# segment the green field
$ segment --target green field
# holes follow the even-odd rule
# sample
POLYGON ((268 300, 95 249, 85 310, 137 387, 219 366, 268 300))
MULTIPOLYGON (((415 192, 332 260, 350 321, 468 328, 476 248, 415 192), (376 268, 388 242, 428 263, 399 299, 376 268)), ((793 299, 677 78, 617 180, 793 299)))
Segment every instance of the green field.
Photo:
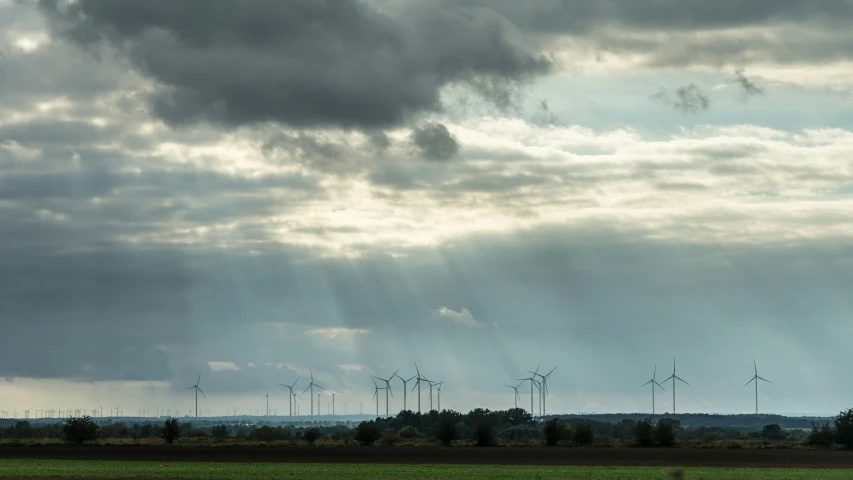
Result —
MULTIPOLYGON (((68 476, 98 478, 128 478, 247 479, 271 479, 286 478, 320 480, 344 478, 370 480, 393 479, 462 479, 518 479, 659 480, 670 479, 673 468, 651 467, 583 467, 547 466, 453 465, 357 464, 230 463, 190 462, 92 461, 57 460, 0 460, 0 476, 68 476)), ((778 469, 694 468, 684 468, 684 480, 738 480, 742 479, 803 480, 807 479, 828 480, 853 478, 853 471, 838 469, 778 469)))

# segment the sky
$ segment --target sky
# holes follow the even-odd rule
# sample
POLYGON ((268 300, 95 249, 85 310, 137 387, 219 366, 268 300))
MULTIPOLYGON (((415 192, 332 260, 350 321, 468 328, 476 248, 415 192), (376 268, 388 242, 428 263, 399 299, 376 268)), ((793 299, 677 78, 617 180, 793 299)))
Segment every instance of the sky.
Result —
MULTIPOLYGON (((201 372, 200 414, 265 409, 288 412, 285 384, 295 381, 306 413, 308 375, 336 396, 337 412, 373 411, 371 376, 415 376, 415 367, 442 386, 442 408, 512 408, 512 386, 538 366, 551 370, 547 412, 650 412, 649 377, 666 378, 677 358, 678 412, 748 413, 754 410, 753 360, 763 378, 760 410, 773 413, 832 414, 853 405, 849 358, 853 301, 853 1, 553 0, 268 0, 0 1, 0 410, 22 418, 24 410, 119 407, 127 416, 145 408, 189 414, 195 403, 191 387, 201 372)), ((394 379, 391 411, 403 408, 402 383, 394 379)), ((656 398, 658 411, 672 411, 670 386, 656 398)), ((522 387, 521 405, 530 405, 529 384, 522 387)))

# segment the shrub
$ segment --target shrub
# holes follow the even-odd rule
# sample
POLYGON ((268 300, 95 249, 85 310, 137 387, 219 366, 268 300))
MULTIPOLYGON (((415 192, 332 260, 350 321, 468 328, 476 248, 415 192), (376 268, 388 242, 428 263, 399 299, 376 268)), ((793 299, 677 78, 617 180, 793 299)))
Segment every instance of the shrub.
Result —
POLYGON ((651 447, 654 443, 654 429, 651 422, 651 419, 647 418, 647 419, 639 421, 633 426, 633 434, 635 442, 640 446, 645 447, 651 447))
POLYGON ((167 444, 172 444, 176 439, 180 437, 181 433, 181 428, 178 419, 173 417, 169 417, 165 422, 160 436, 165 440, 167 444))
POLYGON ((554 446, 560 441, 563 435, 563 427, 558 418, 552 418, 545 423, 542 433, 548 446, 554 446))
POLYGON ((572 440, 576 445, 583 446, 591 445, 595 439, 595 433, 591 425, 587 423, 579 423, 572 428, 572 440))
POLYGON ((658 445, 665 447, 670 447, 675 444, 676 434, 674 425, 668 420, 663 419, 658 421, 654 429, 654 438, 658 445))
POLYGON ((835 427, 835 438, 836 442, 842 445, 847 449, 853 449, 853 409, 848 409, 847 411, 843 411, 834 419, 835 427))
POLYGON ((415 427, 411 425, 407 425, 401 429, 398 433, 401 438, 408 439, 415 438, 419 436, 419 432, 415 427))
POLYGON ((211 427, 211 437, 218 439, 223 439, 228 438, 229 434, 228 430, 226 425, 220 425, 211 427))
POLYGON ((309 428, 304 431, 302 436, 305 441, 312 445, 319 439, 323 437, 323 436, 319 429, 315 428, 309 428))
POLYGON ((806 442, 807 444, 815 446, 830 447, 834 442, 834 433, 828 423, 825 423, 820 426, 812 423, 812 431, 808 436, 806 442))
POLYGON ((472 434, 476 446, 485 447, 493 446, 495 438, 494 426, 489 420, 482 420, 474 427, 472 434))
POLYGON ((76 443, 80 446, 87 441, 93 440, 98 437, 98 425, 87 415, 82 417, 72 417, 67 419, 64 423, 62 429, 64 435, 67 441, 76 443))
POLYGON ((458 439, 459 435, 458 423, 455 417, 451 412, 446 411, 439 414, 435 432, 435 438, 445 446, 449 446, 454 440, 458 439))
POLYGON ((780 441, 785 439, 787 435, 778 424, 771 424, 763 426, 761 433, 761 437, 769 440, 780 441))
POLYGON ((378 446, 388 447, 392 447, 399 443, 400 439, 397 435, 392 434, 388 434, 381 437, 377 442, 378 446))
POLYGON ((258 441, 267 442, 278 440, 287 440, 291 438, 292 434, 290 427, 283 427, 279 426, 275 427, 264 425, 253 429, 248 436, 249 439, 258 441))
POLYGON ((374 421, 366 421, 360 423, 355 429, 354 439, 364 445, 371 445, 382 437, 382 433, 374 421))

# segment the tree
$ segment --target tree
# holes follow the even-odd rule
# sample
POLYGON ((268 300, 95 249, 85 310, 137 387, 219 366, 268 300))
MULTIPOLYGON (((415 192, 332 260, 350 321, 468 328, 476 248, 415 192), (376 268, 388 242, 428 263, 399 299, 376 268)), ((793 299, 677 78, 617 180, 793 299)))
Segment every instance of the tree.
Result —
POLYGON ((829 424, 825 422, 820 427, 812 422, 812 431, 808 436, 806 442, 807 444, 825 447, 831 447, 835 440, 835 436, 833 431, 829 424))
POLYGON ((493 446, 495 438, 494 427, 493 423, 488 420, 481 420, 475 427, 473 430, 472 435, 476 445, 480 447, 486 447, 493 446))
POLYGON ((408 439, 415 438, 419 436, 418 430, 412 425, 407 425, 400 429, 398 433, 401 438, 408 439))
POLYGON ((435 438, 440 441, 443 445, 448 446, 459 437, 458 423, 456 417, 452 412, 444 411, 439 414, 435 430, 435 438))
POLYGON ((363 421, 355 429, 354 439, 364 445, 371 445, 382 437, 382 433, 377 424, 373 421, 363 421))
POLYGON ((675 444, 676 436, 675 427, 672 422, 666 419, 661 419, 656 423, 654 430, 654 438, 658 445, 665 447, 670 447, 675 444))
POLYGON ((651 447, 654 443, 654 427, 652 426, 651 419, 647 418, 647 419, 639 421, 633 426, 633 435, 636 442, 639 446, 646 447, 651 447))
POLYGON ((787 436, 783 429, 777 424, 768 424, 763 427, 761 433, 761 437, 770 440, 780 441, 785 439, 787 436))
POLYGON ((181 436, 181 429, 178 418, 171 417, 165 420, 164 426, 161 432, 160 436, 165 440, 167 444, 172 444, 175 440, 181 436))
POLYGON ((211 427, 211 437, 218 439, 223 439, 228 438, 229 434, 228 430, 226 425, 220 425, 211 427))
POLYGON ((591 424, 583 422, 585 423, 580 423, 574 426, 572 432, 572 440, 576 445, 583 446, 587 446, 592 444, 595 438, 595 433, 591 424))
POLYGON ((563 435, 563 427, 558 418, 552 418, 545 423, 542 431, 547 445, 552 446, 556 445, 561 439, 563 435))
POLYGON ((323 437, 323 435, 318 428, 309 428, 304 431, 302 436, 305 441, 312 445, 319 439, 323 437))
POLYGON ((62 430, 67 441, 76 443, 80 446, 87 441, 97 439, 99 427, 88 415, 82 417, 71 417, 66 420, 63 425, 62 430))
POLYGON ((841 412, 834 418, 835 428, 835 438, 836 442, 842 445, 847 449, 853 449, 853 408, 841 412))

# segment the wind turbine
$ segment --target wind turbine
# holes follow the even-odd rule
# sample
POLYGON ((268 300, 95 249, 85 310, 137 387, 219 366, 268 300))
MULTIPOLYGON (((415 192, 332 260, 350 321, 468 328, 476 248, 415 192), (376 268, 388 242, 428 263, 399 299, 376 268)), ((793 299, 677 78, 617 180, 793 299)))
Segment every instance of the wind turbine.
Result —
POLYGON ((538 367, 536 372, 528 372, 532 373, 534 377, 538 375, 541 379, 540 383, 541 385, 540 391, 541 403, 541 416, 545 416, 545 404, 546 396, 548 392, 547 384, 547 380, 557 367, 555 366, 550 372, 544 375, 538 373, 538 367))
MULTIPOLYGON (((309 385, 303 393, 307 392, 310 388, 311 392, 311 396, 309 398, 309 402, 311 406, 311 416, 313 417, 314 413, 313 412, 313 387, 316 386, 321 389, 325 390, 326 389, 318 384, 314 383, 313 378, 313 372, 309 368, 310 377, 311 379, 309 385)), ((319 414, 319 397, 318 399, 318 416, 319 414)))
POLYGON ((681 381, 687 385, 691 385, 676 375, 675 371, 675 357, 673 363, 673 371, 672 375, 664 380, 664 383, 671 380, 672 381, 673 395, 673 409, 672 413, 674 414, 676 413, 675 404, 675 400, 676 380, 681 381))
POLYGON ((515 393, 514 398, 515 407, 517 410, 518 406, 518 401, 520 398, 520 394, 519 396, 518 389, 523 384, 523 380, 518 386, 514 386, 505 384, 505 386, 513 389, 515 393))
POLYGON ((533 401, 534 399, 533 388, 535 384, 538 390, 539 388, 538 381, 534 378, 537 374, 539 368, 538 365, 536 370, 531 377, 516 379, 522 381, 530 381, 531 383, 530 389, 531 401, 531 410, 530 412, 532 416, 535 416, 535 410, 534 412, 533 401))
POLYGON ((416 378, 416 376, 414 376, 408 379, 404 379, 404 378, 395 373, 396 376, 401 380, 403 384, 404 402, 404 409, 402 410, 407 410, 407 382, 412 380, 416 378))
POLYGON ((332 414, 334 417, 335 413, 335 399, 336 393, 334 392, 331 393, 332 397, 332 414))
POLYGON ((653 409, 651 413, 655 414, 655 386, 659 387, 665 391, 665 390, 656 380, 656 365, 653 373, 653 377, 649 381, 641 386, 645 386, 651 384, 652 388, 653 409))
POLYGON ((757 365, 754 358, 754 366, 755 372, 753 377, 744 386, 744 388, 754 381, 755 383, 755 387, 756 409, 756 414, 758 414, 758 380, 764 381, 768 383, 772 383, 772 382, 763 378, 758 375, 757 369, 757 365))
POLYGON ((195 415, 197 419, 198 417, 198 394, 200 391, 205 398, 206 398, 206 396, 199 386, 201 373, 200 371, 196 384, 192 386, 187 388, 188 389, 195 389, 195 415))
POLYGON ((417 365, 415 361, 416 373, 417 371, 416 380, 416 384, 414 388, 413 386, 412 392, 416 387, 418 391, 418 413, 421 413, 421 392, 420 388, 421 382, 425 381, 430 382, 427 378, 421 376, 417 365))
POLYGON ((389 394, 393 396, 390 385, 390 381, 395 377, 398 371, 397 369, 388 379, 384 379, 379 377, 374 376, 375 379, 385 382, 386 386, 385 391, 386 389, 386 417, 389 417, 389 394))
POLYGON ((268 418, 269 414, 269 396, 268 391, 267 389, 265 397, 266 401, 266 415, 268 418))
POLYGON ((443 378, 442 377, 442 381, 437 384, 437 396, 438 404, 437 402, 438 411, 441 412, 441 406, 440 402, 441 398, 441 388, 444 382, 443 378))
POLYGON ((381 389, 376 382, 374 378, 376 377, 370 377, 373 382, 375 387, 373 399, 377 400, 376 401, 376 413, 377 419, 379 416, 379 402, 378 391, 381 389))
POLYGON ((321 416, 320 399, 322 392, 319 392, 315 395, 317 395, 317 404, 318 406, 317 411, 317 415, 320 416, 321 416))
POLYGON ((293 389, 298 381, 300 377, 297 377, 296 381, 294 381, 292 385, 279 384, 279 385, 289 389, 289 401, 290 409, 289 409, 291 418, 293 415, 293 404, 292 404, 294 396, 293 389))

